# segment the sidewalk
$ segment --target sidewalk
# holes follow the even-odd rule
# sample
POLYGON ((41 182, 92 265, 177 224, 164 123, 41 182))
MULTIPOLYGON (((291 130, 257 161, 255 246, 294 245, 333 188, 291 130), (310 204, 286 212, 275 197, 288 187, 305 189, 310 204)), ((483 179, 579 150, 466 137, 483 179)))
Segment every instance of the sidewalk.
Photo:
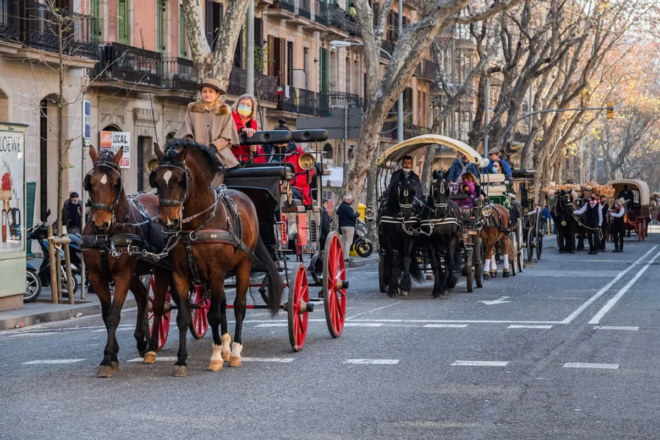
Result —
MULTIPOLYGON (((0 312, 0 330, 13 329, 22 323, 23 326, 29 326, 49 322, 67 320, 76 316, 77 313, 83 316, 102 313, 100 303, 96 294, 87 292, 85 301, 79 300, 80 290, 78 292, 75 304, 71 305, 67 303, 55 305, 51 303, 51 292, 50 288, 43 288, 41 293, 36 302, 24 304, 23 309, 4 311, 0 312)), ((124 304, 124 308, 133 307, 136 305, 133 295, 129 292, 128 296, 124 304)))

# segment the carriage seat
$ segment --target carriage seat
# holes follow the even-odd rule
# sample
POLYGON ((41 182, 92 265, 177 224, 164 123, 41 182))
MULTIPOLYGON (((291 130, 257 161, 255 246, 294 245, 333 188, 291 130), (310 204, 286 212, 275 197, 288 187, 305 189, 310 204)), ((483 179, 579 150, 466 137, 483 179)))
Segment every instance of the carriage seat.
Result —
POLYGON ((467 198, 467 194, 466 194, 462 192, 457 192, 459 193, 451 194, 449 197, 450 200, 454 201, 463 200, 467 198))
POLYGON ((489 185, 487 189, 487 192, 488 196, 502 196, 507 194, 508 193, 508 189, 506 185, 489 185))
POLYGON ((496 173, 488 174, 490 173, 485 173, 481 175, 481 182, 485 184, 500 184, 505 182, 506 180, 506 175, 505 175, 501 173, 496 173))

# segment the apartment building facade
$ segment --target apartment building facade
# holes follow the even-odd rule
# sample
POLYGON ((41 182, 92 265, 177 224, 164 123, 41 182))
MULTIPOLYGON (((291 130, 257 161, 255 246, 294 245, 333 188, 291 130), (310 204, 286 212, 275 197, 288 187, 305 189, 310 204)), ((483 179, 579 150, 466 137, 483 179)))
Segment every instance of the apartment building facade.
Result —
MULTIPOLYGON (((128 167, 124 172, 124 183, 128 192, 150 189, 145 165, 152 156, 154 142, 163 143, 174 135, 189 103, 198 97, 194 86, 199 79, 194 70, 186 37, 181 0, 54 0, 54 10, 43 0, 0 0, 0 120, 27 124, 26 181, 37 182, 34 215, 38 219, 57 206, 56 182, 58 141, 57 97, 59 93, 59 40, 55 24, 63 14, 69 21, 64 37, 65 46, 64 95, 66 102, 62 135, 67 142, 64 177, 65 192, 81 189, 84 170, 92 165, 88 157, 83 167, 83 140, 87 123, 90 144, 100 146, 102 131, 123 132, 129 134, 128 167), (84 100, 88 102, 89 114, 85 114, 84 100)), ((260 126, 273 129, 279 118, 285 118, 292 127, 299 118, 329 116, 346 108, 364 107, 365 85, 364 62, 361 47, 332 49, 330 42, 337 40, 360 42, 361 31, 358 24, 347 12, 346 0, 255 0, 255 92, 264 110, 260 126)), ((430 59, 421 65, 404 93, 406 138, 430 129, 431 91, 437 69, 430 59)), ((228 89, 227 101, 231 103, 246 90, 246 41, 244 28, 236 48, 228 89)), ((206 37, 213 46, 226 7, 224 1, 203 0, 206 37)), ((396 27, 398 6, 395 1, 388 19, 388 31, 384 37, 383 48, 392 52, 397 36, 396 27)), ((328 165, 341 166, 342 141, 331 140, 323 146, 328 165)), ((420 0, 409 0, 404 3, 404 22, 415 22, 420 0)), ((384 125, 385 142, 394 142, 396 121, 389 121, 384 125)))

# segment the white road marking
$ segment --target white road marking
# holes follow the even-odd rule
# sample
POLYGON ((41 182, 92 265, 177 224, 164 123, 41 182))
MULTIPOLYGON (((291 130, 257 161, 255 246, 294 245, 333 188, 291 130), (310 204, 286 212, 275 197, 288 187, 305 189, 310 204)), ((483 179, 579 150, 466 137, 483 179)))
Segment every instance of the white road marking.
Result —
POLYGON ((376 308, 363 312, 357 314, 346 318, 346 321, 351 320, 359 316, 388 308, 398 304, 402 302, 401 300, 398 300, 387 305, 376 308))
POLYGON ((383 323, 364 323, 348 322, 343 325, 346 327, 370 327, 374 328, 376 327, 380 327, 384 325, 383 323))
POLYGON ((285 322, 278 322, 276 323, 266 323, 257 325, 256 327, 285 327, 289 324, 285 322))
POLYGON ((268 358, 246 357, 241 357, 242 361, 249 362, 262 362, 283 363, 289 363, 294 361, 294 358, 268 358))
MULTIPOLYGON (((179 359, 175 356, 158 356, 157 355, 156 362, 174 362, 178 360, 179 359)), ((137 358, 127 361, 132 363, 143 362, 143 358, 139 357, 137 358)))
POLYGON ((468 324, 427 324, 423 326, 426 328, 463 328, 468 327, 468 324))
POLYGON ((596 369, 608 369, 615 370, 619 368, 619 364, 615 364, 593 363, 565 363, 563 367, 566 368, 573 368, 596 369))
POLYGON ((511 302, 512 301, 507 301, 505 300, 509 298, 509 296, 502 296, 502 297, 496 300, 488 300, 476 301, 487 305, 495 305, 507 303, 511 302))
POLYGON ((453 366, 483 366, 500 367, 504 367, 510 363, 506 361, 464 361, 458 360, 451 364, 453 366))
POLYGON ((8 335, 8 338, 26 337, 41 336, 49 335, 58 334, 58 332, 34 332, 30 333, 22 333, 10 335, 8 335))
POLYGON ((507 328, 512 329, 551 329, 553 325, 520 325, 512 324, 507 327, 507 328))
POLYGON ((631 331, 638 331, 640 327, 636 326, 594 326, 594 330, 612 330, 631 331))
POLYGON ((660 253, 658 253, 647 263, 644 266, 622 289, 602 307, 598 313, 589 321, 589 324, 599 324, 604 315, 613 307, 638 280, 643 274, 650 266, 660 255, 660 253))
POLYGON ((344 364, 358 364, 363 365, 367 364, 376 365, 394 365, 398 364, 399 360, 393 359, 349 359, 345 361, 344 360, 344 364))
POLYGON ((394 323, 421 324, 433 323, 442 324, 447 323, 488 324, 562 324, 562 321, 526 321, 504 320, 425 320, 421 319, 417 320, 393 319, 366 319, 362 320, 356 320, 352 322, 371 322, 394 323))
POLYGON ((41 365, 62 364, 68 364, 80 362, 86 360, 84 359, 53 359, 51 360, 38 360, 26 362, 23 363, 23 365, 41 365))
POLYGON ((564 324, 569 324, 578 316, 588 307, 597 300, 603 295, 617 282, 628 272, 636 265, 654 251, 658 246, 658 244, 652 248, 645 254, 633 263, 629 267, 622 271, 612 280, 589 299, 585 302, 569 316, 560 323, 564 324))

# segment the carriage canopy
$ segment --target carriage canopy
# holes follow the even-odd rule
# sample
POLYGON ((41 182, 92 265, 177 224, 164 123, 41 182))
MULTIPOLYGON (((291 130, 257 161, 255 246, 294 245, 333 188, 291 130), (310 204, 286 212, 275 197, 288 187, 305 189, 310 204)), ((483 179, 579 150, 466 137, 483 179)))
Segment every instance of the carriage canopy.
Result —
POLYGON ((640 199, 639 200, 641 206, 648 206, 650 203, 650 191, 647 183, 641 180, 629 179, 621 179, 617 180, 611 180, 606 184, 615 188, 615 194, 618 198, 618 196, 623 189, 624 185, 628 185, 629 189, 638 191, 640 199))
POLYGON ((478 166, 483 166, 483 158, 478 152, 468 145, 458 140, 444 136, 435 134, 426 134, 406 140, 391 147, 382 154, 377 160, 376 165, 382 168, 391 166, 399 162, 404 156, 409 155, 419 149, 428 147, 430 145, 437 144, 446 146, 466 155, 470 161, 474 163, 478 166))

